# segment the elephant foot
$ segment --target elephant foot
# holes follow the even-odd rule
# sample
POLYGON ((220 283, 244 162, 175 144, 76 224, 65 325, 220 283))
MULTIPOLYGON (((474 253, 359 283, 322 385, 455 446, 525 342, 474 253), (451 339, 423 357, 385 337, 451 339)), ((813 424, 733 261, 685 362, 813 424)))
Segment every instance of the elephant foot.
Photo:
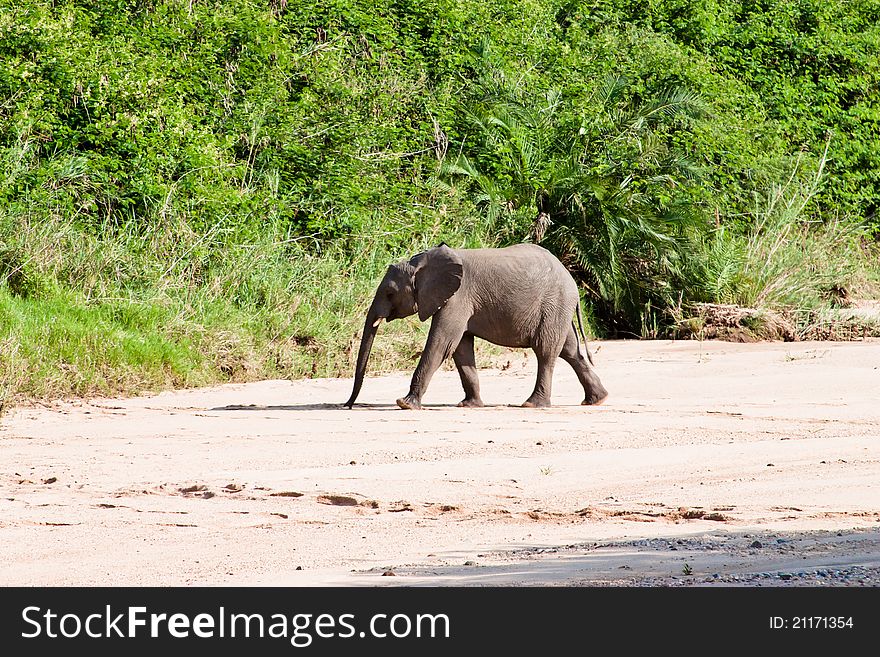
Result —
POLYGON ((484 406, 483 402, 479 399, 472 399, 466 398, 457 404, 458 407, 467 408, 481 408, 484 406))
POLYGON ((422 406, 419 400, 415 399, 412 395, 407 395, 406 397, 402 398, 396 400, 397 405, 402 409, 409 410, 421 410, 422 406))
POLYGON ((608 392, 602 387, 601 391, 596 391, 588 394, 582 403, 582 405, 601 405, 607 400, 608 396, 608 392))
POLYGON ((535 399, 530 398, 522 404, 522 407, 529 408, 549 408, 551 405, 549 400, 535 399))

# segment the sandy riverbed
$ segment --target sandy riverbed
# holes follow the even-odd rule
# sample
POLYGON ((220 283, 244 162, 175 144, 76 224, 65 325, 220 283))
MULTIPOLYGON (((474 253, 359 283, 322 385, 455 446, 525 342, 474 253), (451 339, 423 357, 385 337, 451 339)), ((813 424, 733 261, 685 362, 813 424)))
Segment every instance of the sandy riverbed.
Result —
POLYGON ((534 364, 526 352, 512 352, 509 367, 480 371, 484 409, 458 409, 461 387, 455 371, 438 371, 425 397, 426 411, 402 411, 393 402, 408 389, 410 372, 368 378, 352 412, 339 407, 350 391, 350 379, 274 381, 172 392, 129 399, 97 399, 15 408, 0 419, 0 584, 9 585, 307 585, 679 584, 741 581, 786 584, 878 584, 880 552, 880 342, 742 344, 687 341, 593 342, 597 371, 611 395, 602 407, 580 407, 582 393, 571 369, 561 360, 555 371, 553 409, 519 409, 534 384, 534 364))

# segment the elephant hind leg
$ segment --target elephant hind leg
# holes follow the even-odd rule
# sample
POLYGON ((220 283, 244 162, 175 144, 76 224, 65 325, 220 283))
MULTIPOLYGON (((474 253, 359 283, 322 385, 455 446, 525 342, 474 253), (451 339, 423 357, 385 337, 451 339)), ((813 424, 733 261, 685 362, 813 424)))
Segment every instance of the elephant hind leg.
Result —
POLYGON ((559 356, 562 336, 549 335, 543 334, 542 339, 531 345, 537 359, 537 376, 534 390, 527 400, 521 405, 524 407, 535 407, 542 408, 551 406, 551 398, 553 374, 557 357, 559 356))
POLYGON ((536 385, 531 395, 522 405, 523 407, 536 408, 543 408, 551 406, 551 402, 552 380, 556 356, 541 352, 536 350, 537 366, 538 367, 536 385))
POLYGON ((458 370, 466 397, 457 405, 461 407, 483 407, 483 403, 480 397, 479 383, 474 352, 474 335, 466 332, 453 353, 453 359, 458 370))
POLYGON ((566 337, 560 356, 564 360, 569 363, 574 370, 585 392, 585 398, 582 405, 597 405, 603 403, 607 397, 608 393, 584 356, 580 348, 580 342, 572 326, 566 337))

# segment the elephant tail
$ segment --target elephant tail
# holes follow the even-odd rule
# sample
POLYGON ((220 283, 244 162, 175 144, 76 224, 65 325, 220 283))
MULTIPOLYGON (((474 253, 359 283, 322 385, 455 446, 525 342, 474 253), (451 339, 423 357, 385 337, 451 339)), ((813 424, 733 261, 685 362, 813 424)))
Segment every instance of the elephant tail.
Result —
MULTIPOLYGON (((582 339, 585 352, 590 365, 594 365, 593 359, 588 348, 587 341, 584 330, 580 301, 579 299, 576 307, 577 329, 574 334, 582 339)), ((572 322, 572 328, 575 329, 574 322, 572 322)))

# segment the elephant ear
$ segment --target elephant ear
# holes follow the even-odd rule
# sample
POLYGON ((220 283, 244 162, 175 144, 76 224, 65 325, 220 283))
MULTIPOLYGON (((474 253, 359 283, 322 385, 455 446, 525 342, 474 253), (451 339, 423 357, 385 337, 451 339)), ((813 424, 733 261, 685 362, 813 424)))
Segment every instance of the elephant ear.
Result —
POLYGON ((425 321, 436 313, 460 287, 463 273, 463 266, 461 258, 444 243, 437 247, 416 255, 409 261, 414 270, 413 282, 420 321, 425 321))

